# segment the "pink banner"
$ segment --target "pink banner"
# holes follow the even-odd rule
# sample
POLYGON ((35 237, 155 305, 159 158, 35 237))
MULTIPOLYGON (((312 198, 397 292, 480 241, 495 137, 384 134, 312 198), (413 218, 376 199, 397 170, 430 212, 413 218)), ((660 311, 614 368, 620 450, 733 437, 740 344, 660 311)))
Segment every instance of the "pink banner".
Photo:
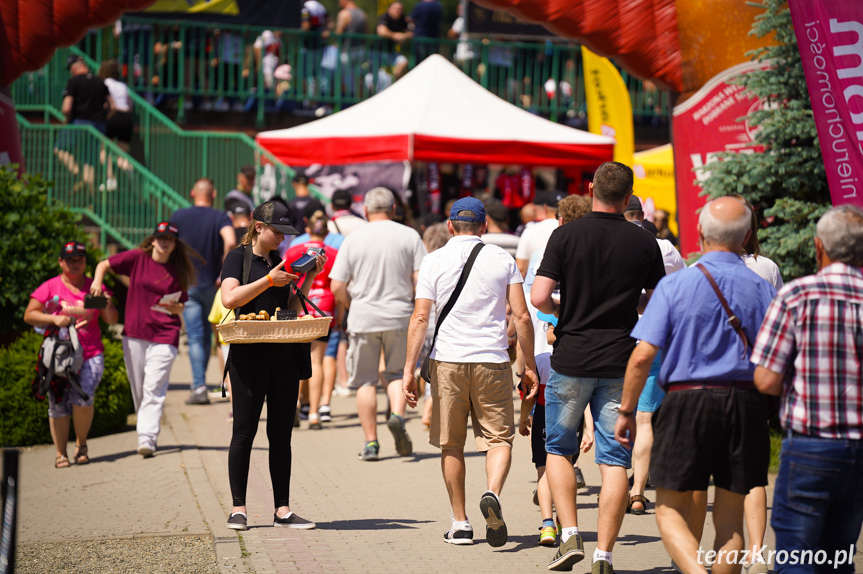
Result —
POLYGON ((863 206, 863 3, 858 0, 789 0, 789 6, 802 60, 832 199, 834 205, 849 203, 863 206))

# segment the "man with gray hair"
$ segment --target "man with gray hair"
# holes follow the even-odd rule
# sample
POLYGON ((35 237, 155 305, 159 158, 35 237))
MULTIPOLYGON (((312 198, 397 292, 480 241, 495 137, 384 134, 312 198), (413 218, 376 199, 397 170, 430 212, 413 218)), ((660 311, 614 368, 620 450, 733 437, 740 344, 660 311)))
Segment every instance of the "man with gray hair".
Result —
POLYGON ((754 366, 748 361, 751 345, 775 291, 769 283, 747 268, 739 253, 751 232, 749 208, 734 197, 723 197, 708 203, 702 210, 697 228, 703 255, 695 266, 662 278, 630 337, 640 340, 628 361, 614 438, 628 449, 637 441, 635 410, 654 358, 661 348, 664 358, 657 383, 667 393, 653 420, 654 441, 650 461, 650 477, 656 488, 656 519, 666 550, 681 571, 706 573, 704 554, 698 547, 706 513, 705 493, 712 477, 716 488, 712 516, 716 531, 714 549, 720 552, 711 572, 724 574, 740 571, 742 559, 744 497, 753 487, 766 485, 769 459, 769 441, 764 400, 753 384, 754 366))
MULTIPOLYGON (((834 572, 854 572, 855 547, 863 521, 863 366, 863 272, 863 209, 844 204, 830 210, 818 221, 814 243, 818 273, 792 281, 779 290, 769 309, 756 339, 751 361, 756 365, 754 380, 761 393, 781 396, 780 420, 784 433, 778 478, 776 482, 771 523, 776 534, 776 550, 794 555, 807 551, 819 553, 823 551, 832 559, 834 572)), ((796 566, 776 563, 776 571, 817 571, 812 564, 796 566)))
POLYGON ((412 312, 417 275, 426 250, 417 231, 390 220, 395 212, 393 192, 381 186, 367 191, 364 201, 365 216, 369 223, 359 228, 345 238, 329 276, 334 297, 349 309, 348 321, 349 345, 347 361, 349 373, 349 387, 356 390, 358 414, 366 442, 357 457, 364 461, 378 461, 380 447, 377 435, 377 384, 380 376, 386 388, 391 406, 387 424, 394 437, 396 450, 400 456, 412 455, 412 443, 406 432, 404 420, 406 404, 400 385, 406 356, 407 329, 412 312), (385 365, 384 374, 378 375, 382 352, 385 365))

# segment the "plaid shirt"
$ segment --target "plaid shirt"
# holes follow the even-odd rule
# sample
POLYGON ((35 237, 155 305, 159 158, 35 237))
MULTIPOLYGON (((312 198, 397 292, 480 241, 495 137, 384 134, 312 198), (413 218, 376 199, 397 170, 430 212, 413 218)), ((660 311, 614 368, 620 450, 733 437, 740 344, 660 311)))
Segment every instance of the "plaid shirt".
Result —
POLYGON ((755 364, 777 373, 785 373, 780 417, 783 428, 808 435, 836 439, 863 439, 863 273, 858 269, 843 263, 834 263, 822 269, 818 274, 797 279, 782 288, 770 305, 756 340, 751 360, 755 364))

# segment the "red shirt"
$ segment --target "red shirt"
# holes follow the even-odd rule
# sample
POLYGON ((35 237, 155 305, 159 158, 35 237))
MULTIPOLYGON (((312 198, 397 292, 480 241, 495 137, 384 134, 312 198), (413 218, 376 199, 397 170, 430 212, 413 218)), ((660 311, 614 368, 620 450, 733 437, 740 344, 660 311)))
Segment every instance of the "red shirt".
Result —
MULTIPOLYGON (((330 287, 331 281, 329 275, 335 261, 338 251, 320 241, 308 241, 289 248, 285 254, 285 268, 290 269, 290 263, 296 260, 304 254, 309 247, 319 248, 323 246, 327 261, 324 268, 316 277, 308 294, 310 300, 329 316, 333 316, 335 308, 335 300, 330 287)), ((311 307, 309 315, 317 317, 322 316, 311 307)), ((306 277, 304 275, 297 283, 301 288, 306 277)))

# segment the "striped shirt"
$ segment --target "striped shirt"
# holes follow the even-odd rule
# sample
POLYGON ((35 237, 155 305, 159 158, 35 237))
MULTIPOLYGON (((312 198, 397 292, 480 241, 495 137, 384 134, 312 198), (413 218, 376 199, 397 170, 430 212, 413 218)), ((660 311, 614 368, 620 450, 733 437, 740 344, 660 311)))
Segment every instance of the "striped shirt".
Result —
POLYGON ((770 305, 756 340, 751 360, 755 364, 777 373, 784 373, 780 418, 783 428, 811 436, 839 439, 863 439, 863 273, 858 269, 843 263, 834 263, 822 269, 818 274, 794 280, 781 289, 770 305))

